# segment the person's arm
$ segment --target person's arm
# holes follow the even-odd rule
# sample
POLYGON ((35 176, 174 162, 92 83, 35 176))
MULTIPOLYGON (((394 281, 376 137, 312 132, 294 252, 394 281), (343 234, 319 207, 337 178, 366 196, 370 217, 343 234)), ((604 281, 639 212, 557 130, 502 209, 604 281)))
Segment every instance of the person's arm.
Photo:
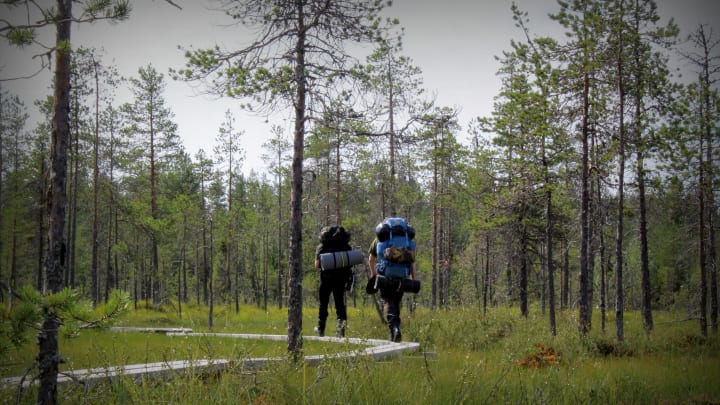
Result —
POLYGON ((416 276, 416 262, 412 262, 410 268, 410 274, 409 276, 411 280, 415 280, 416 276))
POLYGON ((324 252, 322 245, 318 245, 316 248, 315 253, 315 258, 314 265, 317 269, 321 268, 320 255, 320 254, 324 252))
POLYGON ((376 253, 377 247, 377 239, 374 239, 368 252, 368 263, 370 267, 371 274, 371 278, 376 276, 377 274, 376 266, 377 262, 377 257, 376 253))

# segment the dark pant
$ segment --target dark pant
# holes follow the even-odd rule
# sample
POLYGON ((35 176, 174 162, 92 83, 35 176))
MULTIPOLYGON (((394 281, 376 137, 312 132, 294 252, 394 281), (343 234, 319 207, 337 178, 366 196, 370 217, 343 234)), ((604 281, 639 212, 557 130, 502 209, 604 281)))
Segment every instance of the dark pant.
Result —
POLYGON ((399 330, 401 322, 400 314, 403 292, 392 289, 380 289, 380 294, 384 304, 384 310, 385 314, 391 334, 392 334, 395 329, 399 330))
POLYGON ((319 289, 319 295, 320 303, 318 319, 324 324, 328 316, 328 307, 331 293, 334 299, 336 315, 338 320, 347 320, 347 315, 345 299, 345 287, 351 273, 349 269, 336 269, 334 270, 328 270, 321 273, 321 279, 319 289))

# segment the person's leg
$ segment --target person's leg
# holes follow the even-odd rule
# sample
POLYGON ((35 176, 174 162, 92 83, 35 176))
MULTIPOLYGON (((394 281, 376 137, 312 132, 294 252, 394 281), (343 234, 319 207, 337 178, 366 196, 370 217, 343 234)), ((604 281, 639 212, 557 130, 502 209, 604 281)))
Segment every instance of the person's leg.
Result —
POLYGON ((394 333, 393 338, 393 342, 401 342, 402 338, 401 329, 400 327, 401 323, 401 310, 403 294, 401 291, 396 294, 396 300, 395 304, 396 310, 396 315, 394 333))
POLYGON ((345 298, 345 279, 336 280, 333 286, 333 293, 335 308, 336 313, 338 322, 336 332, 336 337, 344 337, 346 328, 347 320, 347 312, 345 298))
POLYGON ((330 295, 332 291, 332 287, 330 283, 325 280, 321 279, 319 290, 319 301, 320 301, 318 317, 318 323, 315 328, 315 332, 320 336, 324 336, 326 322, 328 315, 328 307, 330 295))
POLYGON ((401 338, 400 327, 400 303, 403 295, 394 290, 382 290, 381 293, 384 303, 384 308, 389 330, 389 340, 395 342, 399 342, 401 338))

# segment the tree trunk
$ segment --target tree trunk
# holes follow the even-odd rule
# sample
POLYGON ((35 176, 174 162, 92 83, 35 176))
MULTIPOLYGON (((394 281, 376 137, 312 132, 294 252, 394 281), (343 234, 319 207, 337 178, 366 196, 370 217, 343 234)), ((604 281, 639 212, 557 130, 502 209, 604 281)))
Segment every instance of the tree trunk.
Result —
MULTIPOLYGON (((68 228, 67 231, 67 247, 66 264, 65 273, 66 271, 65 282, 67 287, 76 288, 75 280, 76 244, 77 212, 79 185, 79 163, 80 155, 79 151, 80 137, 79 132, 80 122, 79 111, 74 111, 74 120, 69 121, 69 125, 68 142, 72 142, 73 146, 69 147, 74 150, 69 156, 72 166, 68 174, 70 187, 66 190, 68 202, 67 213, 68 228), (72 124, 76 126, 75 130, 74 139, 71 139, 72 135, 72 124)), ((78 104, 74 109, 79 109, 78 104)))
POLYGON ((239 263, 244 263, 245 259, 244 250, 244 246, 240 253, 239 262, 235 269, 235 287, 233 293, 234 297, 235 309, 237 315, 240 311, 240 302, 239 298, 240 292, 240 282, 241 264, 239 263))
MULTIPOLYGON (((702 104, 701 108, 703 112, 701 121, 702 131, 707 143, 706 152, 706 167, 705 174, 707 183, 700 186, 707 190, 706 209, 708 218, 707 222, 708 236, 706 259, 710 281, 710 316, 711 328, 713 332, 718 332, 718 287, 716 261, 716 252, 714 218, 715 218, 714 179, 713 140, 717 140, 717 135, 712 132, 712 123, 715 122, 710 95, 713 82, 710 75, 711 71, 717 72, 718 66, 712 64, 717 61, 712 56, 713 50, 720 42, 712 39, 712 31, 707 37, 702 24, 696 34, 702 47, 702 104)), ((705 259, 701 255, 701 262, 705 259)))
POLYGON ((607 319, 607 302, 608 298, 607 279, 608 271, 610 267, 609 260, 607 253, 604 230, 601 224, 601 229, 599 229, 599 242, 600 264, 600 300, 601 322, 601 330, 605 332, 607 319))
POLYGON ((263 243, 263 286, 262 290, 263 298, 263 308, 265 312, 267 312, 268 304, 268 285, 269 263, 268 254, 270 249, 269 248, 269 243, 270 239, 269 234, 269 230, 270 229, 266 228, 263 243))
POLYGON ((486 233, 485 238, 485 261, 483 289, 483 314, 485 315, 487 311, 488 298, 488 293, 490 278, 490 237, 489 233, 486 233))
POLYGON ((547 285, 548 295, 547 295, 549 311, 549 324, 551 332, 553 336, 557 336, 556 318, 555 313, 556 309, 555 300, 555 284, 554 273, 555 269, 553 259, 553 229, 552 192, 550 188, 550 179, 549 170, 547 159, 545 152, 545 141, 543 138, 542 147, 542 154, 545 188, 545 215, 546 219, 545 228, 546 254, 546 263, 547 285))
POLYGON ((277 298, 278 308, 282 310, 283 302, 283 296, 282 281, 283 277, 282 264, 282 253, 283 249, 282 236, 283 223, 282 216, 282 177, 281 173, 282 161, 282 151, 279 142, 278 143, 277 160, 278 158, 277 167, 277 184, 278 196, 277 241, 277 269, 278 273, 277 278, 277 298))
POLYGON ((560 287, 561 291, 560 298, 560 308, 565 309, 569 308, 570 286, 569 280, 570 276, 569 253, 569 248, 568 244, 567 239, 563 238, 561 248, 563 255, 561 275, 561 283, 560 287))
MULTIPOLYGON (((46 206, 46 175, 44 141, 40 151, 40 166, 39 175, 37 180, 39 185, 38 189, 39 195, 38 195, 37 222, 38 229, 37 234, 38 245, 37 248, 37 290, 44 293, 46 286, 45 282, 43 260, 45 256, 45 245, 44 241, 46 236, 45 233, 45 212, 43 208, 46 206)), ((0 172, 2 169, 2 165, 0 162, 0 172)), ((2 183, 2 178, 0 174, 0 183, 2 183)), ((0 280, 2 277, 2 273, 0 270, 0 280)), ((0 152, 2 149, 0 140, 0 152)), ((1 223, 0 219, 0 229, 2 229, 1 223)), ((0 245, 0 251, 2 251, 1 244, 0 245)), ((0 292, 0 298, 3 296, 0 292)))
POLYGON ((431 226, 432 242, 432 260, 431 264, 432 268, 432 289, 431 308, 433 309, 437 308, 438 302, 438 294, 440 287, 440 281, 438 268, 439 254, 438 238, 437 235, 439 231, 438 196, 438 173, 437 150, 437 135, 435 135, 433 153, 433 172, 432 195, 433 200, 431 226))
POLYGON ((304 137, 305 127, 306 89, 305 66, 306 37, 303 5, 301 1, 297 7, 297 25, 299 30, 295 50, 295 62, 294 76, 296 88, 294 105, 295 115, 293 142, 292 175, 290 204, 291 208, 290 221, 290 251, 288 271, 289 282, 288 313, 288 328, 287 347, 295 362, 300 360, 302 345, 302 309, 303 305, 302 284, 303 279, 302 262, 302 206, 303 184, 304 137))
POLYGON ((210 226, 210 261, 208 273, 208 297, 209 301, 208 318, 208 326, 210 331, 214 330, 213 329, 214 323, 214 307, 213 284, 214 262, 214 230, 213 221, 211 217, 210 226))
MULTIPOLYGON (((708 207, 708 246, 707 259, 709 268, 710 288, 710 315, 711 329, 714 333, 718 331, 718 283, 717 276, 716 253, 715 220, 715 210, 714 199, 710 198, 707 203, 708 207)), ((707 158, 707 162, 712 162, 712 153, 713 147, 712 140, 708 127, 707 131, 708 146, 706 150, 707 158)), ((713 163, 708 163, 708 190, 716 190, 713 186, 714 173, 713 172, 713 163)))
POLYGON ((232 129, 228 132, 230 140, 230 145, 228 148, 228 209, 227 238, 225 254, 224 290, 229 297, 232 292, 232 264, 233 260, 232 249, 234 245, 234 236, 233 231, 234 227, 233 220, 233 170, 232 172, 233 162, 232 129))
MULTIPOLYGON (((203 296, 202 294, 203 303, 207 305, 209 302, 208 281, 209 277, 209 267, 207 255, 208 244, 207 239, 207 214, 205 203, 205 183, 204 172, 200 182, 201 192, 201 196, 202 228, 201 234, 202 240, 202 245, 197 249, 202 249, 202 274, 198 273, 197 277, 202 280, 202 288, 203 296)), ((198 297, 200 292, 198 287, 198 297)))
POLYGON ((335 147, 335 214, 335 223, 339 225, 342 224, 341 211, 340 212, 341 200, 341 145, 342 137, 341 131, 338 131, 337 141, 335 147))
POLYGON ((389 197, 389 211, 391 212, 398 208, 395 205, 396 197, 395 195, 396 185, 395 154, 395 90, 392 72, 392 52, 388 52, 388 127, 390 135, 388 141, 388 146, 390 165, 390 189, 388 193, 389 197))
MULTIPOLYGON (((3 223, 5 212, 6 212, 3 206, 3 188, 4 180, 3 182, 4 164, 4 131, 0 131, 0 230, 3 230, 3 223)), ((5 118, 3 108, 3 94, 0 90, 0 122, 4 122, 5 118)), ((12 292, 8 293, 9 310, 12 310, 12 292)), ((0 259, 0 282, 3 278, 3 261, 0 259)), ((3 252, 3 238, 0 236, 0 252, 3 252)), ((4 291, 0 290, 0 300, 4 299, 4 291)), ((40 227, 42 233, 42 224, 40 227)))
POLYGON ((520 309, 521 315, 526 318, 529 316, 528 297, 528 261, 529 261, 527 252, 528 236, 525 226, 521 225, 520 246, 519 259, 518 257, 519 267, 519 287, 520 309))
POLYGON ((589 73, 585 72, 583 79, 582 114, 582 158, 581 199, 581 214, 580 218, 581 226, 580 266, 579 285, 579 304, 578 327, 580 333, 585 335, 590 331, 591 327, 592 310, 589 296, 590 284, 592 281, 589 277, 589 265, 588 261, 590 240, 589 217, 589 202, 590 198, 589 191, 590 186, 589 165, 589 151, 588 142, 589 132, 588 128, 589 112, 589 73))
MULTIPOLYGON (((650 276, 647 229, 647 215, 645 185, 644 166, 644 160, 642 152, 638 149, 637 154, 637 174, 638 192, 640 245, 641 253, 641 290, 642 300, 641 309, 643 320, 644 331, 649 332, 653 330, 654 325, 652 313, 652 294, 650 276)), ((643 147, 639 144, 639 148, 643 147)))
MULTIPOLYGON (((149 147, 150 173, 150 213, 153 221, 158 219, 156 176, 155 135, 154 123, 151 117, 150 122, 150 143, 149 147)), ((151 269, 152 282, 150 288, 152 298, 155 305, 160 304, 160 290, 159 257, 157 236, 153 230, 150 235, 151 239, 151 269)))
MULTIPOLYGON (((72 9, 72 0, 57 0, 55 65, 51 155, 52 162, 48 194, 48 213, 49 219, 47 267, 46 274, 50 293, 58 293, 62 290, 66 249, 65 230, 65 215, 66 203, 65 190, 67 171, 67 153, 69 133, 69 93, 71 53, 69 48, 71 28, 72 9)), ((60 359, 58 347, 57 331, 60 325, 57 313, 45 310, 41 331, 37 335, 39 351, 37 358, 40 373, 37 404, 57 404, 57 378, 60 359)))
POLYGON ((705 178, 703 150, 704 146, 703 137, 701 137, 699 144, 699 167, 698 194, 699 216, 699 253, 700 275, 700 296, 699 309, 700 329, 702 336, 706 337, 708 332, 707 315, 707 298, 708 288, 707 284, 706 245, 705 205, 705 191, 703 186, 705 182, 705 178))
POLYGON ((623 262, 623 243, 624 221, 624 185, 625 163, 625 137, 624 116, 625 90, 623 80, 622 46, 623 42, 621 37, 617 59, 618 88, 619 106, 618 153, 618 179, 617 202, 617 213, 616 246, 615 255, 616 259, 615 268, 616 309, 616 337, 618 342, 624 341, 624 317, 623 262))
POLYGON ((92 224, 91 247, 91 294, 93 306, 97 305, 99 301, 99 272, 98 268, 99 232, 98 202, 99 188, 99 115, 99 79, 97 67, 97 62, 93 60, 95 87, 95 121, 93 151, 93 181, 92 224))
MULTIPOLYGON (((112 190, 108 194, 108 201, 107 222, 108 226, 107 235, 106 267, 107 271, 106 278, 106 297, 112 288, 121 288, 120 283, 120 273, 117 253, 113 254, 113 239, 116 244, 119 238, 117 216, 115 208, 114 198, 112 198, 112 190)), ((114 182, 114 165, 115 161, 114 150, 114 113, 111 109, 111 116, 109 121, 110 125, 109 136, 110 134, 109 145, 108 161, 109 179, 109 183, 113 188, 114 182)))

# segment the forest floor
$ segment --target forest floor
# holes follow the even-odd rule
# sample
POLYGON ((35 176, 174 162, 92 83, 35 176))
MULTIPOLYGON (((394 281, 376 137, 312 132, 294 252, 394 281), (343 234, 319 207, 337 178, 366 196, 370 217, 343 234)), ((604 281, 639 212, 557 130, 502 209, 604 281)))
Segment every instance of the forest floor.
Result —
MULTIPOLYGON (((557 335, 550 334, 546 317, 538 310, 525 319, 512 308, 489 308, 486 314, 474 308, 435 310, 420 308, 403 316, 403 341, 417 343, 411 350, 386 357, 356 356, 337 358, 334 354, 374 347, 331 338, 315 339, 312 331, 318 308, 305 308, 303 356, 325 358, 315 363, 289 361, 283 336, 287 323, 287 311, 280 308, 263 309, 247 306, 236 313, 232 307, 216 307, 212 333, 275 335, 273 340, 229 339, 225 336, 205 334, 169 337, 154 333, 118 333, 107 330, 83 330, 78 336, 61 338, 60 347, 68 369, 77 369, 141 363, 168 363, 175 360, 236 359, 219 373, 208 368, 178 371, 162 378, 120 378, 88 384, 70 383, 59 390, 59 398, 66 403, 250 403, 261 404, 332 403, 368 404, 393 403, 537 403, 582 404, 609 403, 720 404, 720 338, 716 331, 702 337, 696 321, 686 321, 682 314, 655 312, 655 330, 645 334, 638 312, 627 312, 624 341, 617 343, 613 319, 606 320, 606 331, 595 317, 592 331, 584 337, 577 332, 575 312, 559 311, 557 335), (277 358, 282 360, 254 368, 238 359, 277 358)), ((187 328, 199 332, 210 332, 203 308, 186 307, 181 317, 172 310, 156 311, 141 309, 129 313, 117 326, 187 328)), ((347 336, 359 342, 387 341, 387 331, 373 307, 350 307, 347 336)), ((0 377, 16 376, 27 370, 35 354, 34 344, 29 343, 0 362, 0 377)), ((25 388, 0 390, 0 403, 32 403, 35 390, 25 388)))

